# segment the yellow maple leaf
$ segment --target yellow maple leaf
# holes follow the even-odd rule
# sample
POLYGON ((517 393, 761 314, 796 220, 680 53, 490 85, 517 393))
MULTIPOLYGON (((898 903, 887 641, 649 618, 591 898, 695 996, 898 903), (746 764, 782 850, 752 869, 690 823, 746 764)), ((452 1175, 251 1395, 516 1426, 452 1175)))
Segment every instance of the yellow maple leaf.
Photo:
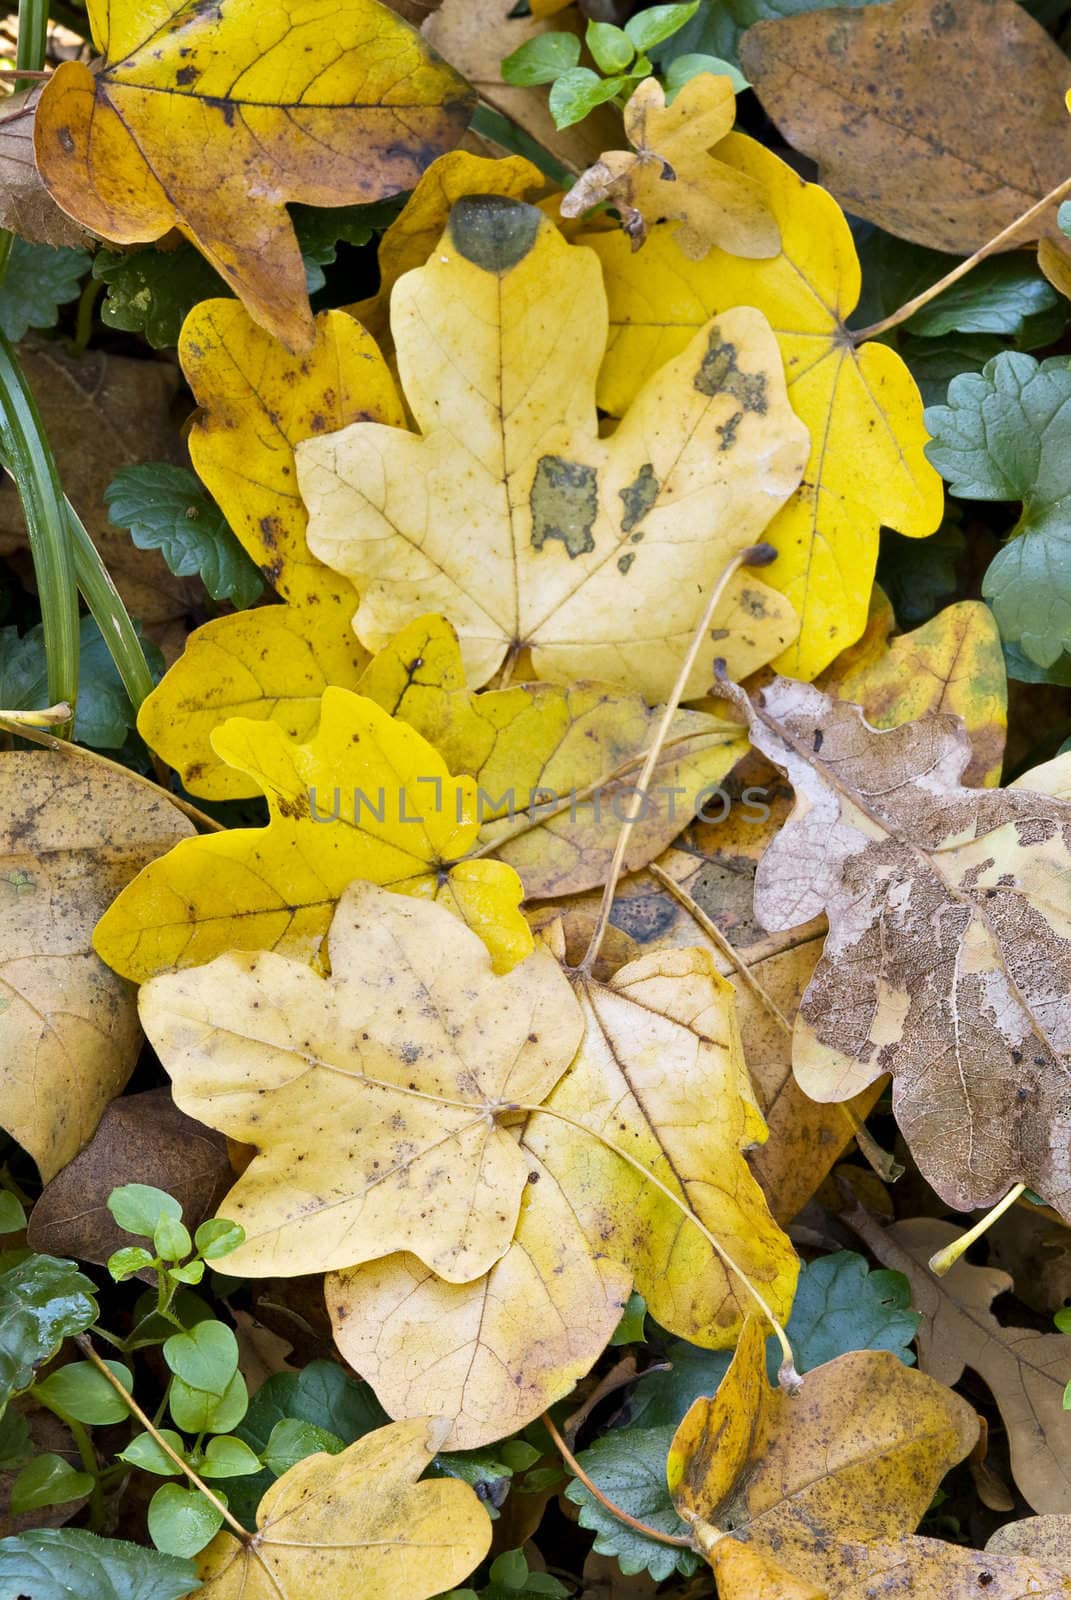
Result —
POLYGON ((468 123, 473 97, 461 78, 429 51, 417 32, 377 0, 327 0, 309 7, 294 0, 230 0, 210 12, 193 0, 88 0, 94 41, 104 57, 95 71, 82 62, 63 62, 48 82, 37 107, 34 144, 38 170, 57 204, 87 228, 120 245, 155 240, 177 226, 191 239, 245 302, 256 319, 294 349, 307 348, 314 338, 303 265, 285 202, 296 201, 327 207, 370 201, 411 188, 432 157, 457 143, 468 123))
POLYGON ((575 1214, 569 1194, 539 1160, 522 1134, 519 1146, 529 1171, 516 1229, 508 1251, 483 1278, 468 1284, 445 1283, 411 1254, 399 1254, 326 1276, 325 1290, 335 1341, 344 1358, 365 1378, 390 1416, 408 1418, 429 1407, 451 1423, 443 1449, 476 1449, 527 1426, 591 1369, 619 1324, 632 1281, 628 1270, 591 1243, 575 1214))
POLYGON ((783 1323, 791 1308, 799 1264, 790 1242, 771 1216, 742 1152, 767 1137, 741 1051, 732 986, 719 975, 707 950, 686 949, 654 953, 626 965, 605 984, 580 975, 573 982, 584 1017, 584 1037, 575 1059, 547 1100, 547 1115, 533 1117, 525 1140, 562 1187, 591 1243, 628 1267, 654 1318, 667 1330, 706 1348, 731 1348, 755 1302, 712 1242, 646 1174, 651 1174, 692 1211, 783 1323), (637 1170, 600 1139, 601 1135, 640 1164, 637 1170))
POLYGON ((111 905, 95 929, 95 949, 110 966, 138 983, 170 969, 200 965, 226 950, 276 950, 316 962, 338 898, 351 880, 361 878, 408 894, 442 901, 485 939, 500 969, 507 969, 531 950, 531 934, 518 909, 523 890, 515 871, 501 862, 462 859, 478 839, 474 782, 452 778, 440 755, 408 725, 391 719, 374 702, 334 686, 323 693, 316 735, 306 744, 293 743, 276 723, 234 718, 215 731, 212 744, 220 758, 248 775, 268 800, 270 819, 266 828, 240 828, 188 839, 143 871, 111 905))
POLYGON ((583 237, 603 262, 610 311, 610 339, 599 383, 599 404, 616 416, 624 413, 642 386, 694 338, 696 329, 729 306, 748 304, 764 311, 777 331, 792 407, 810 429, 810 454, 800 487, 768 527, 765 537, 780 551, 767 580, 791 601, 802 622, 798 640, 777 659, 778 671, 811 679, 863 632, 876 563, 880 525, 920 538, 936 530, 943 510, 943 484, 922 453, 927 439, 919 393, 910 372, 895 351, 875 341, 855 347, 845 325, 859 299, 860 271, 848 224, 835 200, 821 188, 806 183, 780 159, 746 136, 732 134, 717 147, 717 158, 762 184, 781 231, 783 253, 768 261, 744 262, 718 249, 699 262, 687 260, 669 227, 657 230, 635 259, 621 235, 596 232, 583 237))
POLYGON ((417 1482, 442 1445, 442 1429, 427 1417, 376 1429, 334 1456, 321 1451, 297 1463, 266 1490, 257 1510, 258 1530, 245 1545, 223 1530, 196 1559, 203 1600, 276 1600, 299 1593, 309 1600, 425 1600, 470 1575, 490 1546, 492 1524, 473 1489, 453 1477, 417 1482))
POLYGON ((230 953, 196 969, 164 974, 144 986, 138 999, 143 1026, 171 1076, 175 1103, 193 1117, 257 1148, 257 1154, 221 1205, 245 1229, 246 1239, 228 1259, 241 1275, 264 1276, 332 1270, 408 1249, 448 1282, 466 1283, 486 1272, 509 1249, 529 1169, 512 1133, 500 1125, 500 1108, 514 1100, 543 1099, 572 1059, 582 1025, 566 979, 548 951, 538 948, 507 975, 494 975, 486 947, 442 908, 355 881, 341 898, 330 934, 331 978, 323 978, 301 963, 272 952, 230 953))
MULTIPOLYGON (((392 327, 404 389, 422 436, 366 423, 298 446, 299 482, 310 516, 308 541, 314 553, 353 580, 362 597, 354 625, 363 644, 378 649, 410 620, 431 609, 448 617, 458 631, 470 684, 478 687, 529 647, 536 676, 569 682, 587 676, 660 698, 669 692, 709 591, 730 557, 754 542, 799 481, 807 435, 788 405, 777 344, 760 312, 738 308, 702 327, 684 353, 654 376, 611 438, 598 438, 593 384, 605 343, 605 303, 598 263, 589 251, 569 246, 535 207, 486 195, 457 201, 445 236, 426 265, 398 280, 392 299, 392 327)), ((754 577, 736 574, 687 692, 700 694, 709 683, 714 653, 729 659, 734 675, 751 671, 784 648, 796 629, 790 608, 754 577)))
POLYGON ((404 417, 392 378, 372 339, 356 321, 337 310, 317 316, 315 344, 303 356, 294 356, 255 323, 239 301, 212 299, 199 303, 183 322, 179 358, 200 407, 188 437, 192 462, 242 544, 289 606, 259 608, 216 618, 189 636, 184 651, 139 709, 138 730, 152 750, 176 769, 190 792, 211 800, 246 798, 260 793, 256 781, 223 761, 212 748, 211 733, 232 715, 274 721, 290 738, 301 739, 315 731, 322 691, 330 684, 354 689, 367 658, 349 621, 358 597, 349 582, 317 561, 306 544, 306 514, 297 489, 294 448, 299 440, 362 418, 400 425, 404 417))
MULTIPOLYGON (((696 1399, 678 1429, 669 1452, 666 1475, 678 1512, 695 1530, 699 1547, 716 1559, 723 1531, 729 1530, 760 1562, 771 1563, 763 1578, 784 1569, 800 1587, 785 1589, 785 1596, 807 1596, 809 1584, 837 1595, 866 1593, 851 1587, 851 1562, 857 1543, 895 1539, 911 1532, 925 1513, 943 1475, 970 1451, 978 1436, 978 1419, 968 1402, 885 1351, 854 1351, 809 1371, 799 1394, 789 1395, 766 1382, 765 1327, 754 1317, 747 1322, 732 1362, 714 1397, 696 1399)), ((747 1591, 735 1583, 729 1591, 740 1600, 747 1591)), ((761 1592, 772 1597, 779 1592, 773 1585, 761 1592)))
POLYGON ((649 226, 667 218, 680 221, 675 242, 686 257, 700 261, 714 245, 744 258, 773 257, 780 249, 780 229, 768 205, 762 183, 707 153, 731 132, 735 118, 735 94, 730 77, 703 72, 690 79, 667 106, 663 87, 653 76, 642 81, 624 108, 624 127, 633 152, 608 151, 580 177, 561 202, 561 216, 574 219, 598 204, 608 203, 618 209, 634 250, 645 241, 649 226))
MULTIPOLYGON (((443 618, 426 616, 411 623, 375 657, 360 679, 359 691, 414 727, 439 751, 452 773, 471 775, 478 783, 482 846, 504 840, 493 853, 520 873, 528 899, 573 893, 604 883, 623 818, 627 815, 641 763, 662 712, 637 695, 627 695, 601 684, 521 684, 473 695, 466 686, 456 632, 443 618), (516 824, 526 811, 536 825, 518 834, 516 824), (569 803, 551 815, 558 799, 569 803)), ((748 748, 741 727, 705 713, 681 711, 673 719, 663 756, 656 767, 647 799, 630 839, 625 869, 636 872, 665 848, 748 748)))

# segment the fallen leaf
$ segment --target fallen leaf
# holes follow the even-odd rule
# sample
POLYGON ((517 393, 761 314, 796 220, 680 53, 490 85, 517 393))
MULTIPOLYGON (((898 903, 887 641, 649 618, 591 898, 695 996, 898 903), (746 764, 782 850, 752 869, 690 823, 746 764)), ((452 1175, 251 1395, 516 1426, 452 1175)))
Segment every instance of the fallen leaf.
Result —
POLYGON ((582 123, 559 131, 550 113, 545 94, 504 84, 501 73, 501 60, 537 34, 548 30, 581 32, 584 22, 574 15, 550 17, 510 15, 516 8, 511 0, 443 0, 435 14, 422 25, 423 37, 472 84, 482 100, 522 128, 545 150, 568 167, 578 171, 595 160, 602 149, 608 148, 620 138, 620 116, 610 106, 598 106, 582 123))
MULTIPOLYGON (((718 1534, 730 1533, 761 1560, 787 1569, 798 1586, 788 1596, 807 1596, 807 1583, 841 1596, 853 1592, 842 1580, 851 1573, 851 1543, 899 1539, 919 1524, 943 1475, 969 1452, 978 1434, 978 1419, 970 1406, 949 1390, 886 1352, 856 1351, 810 1371, 798 1395, 769 1387, 766 1377, 764 1328, 752 1317, 746 1325, 733 1362, 714 1397, 696 1400, 677 1432, 668 1456, 668 1480, 680 1515, 694 1528, 700 1548, 716 1552, 718 1534)), ((728 1590, 741 1600, 741 1588, 728 1590)))
POLYGON ((650 1174, 686 1204, 782 1321, 787 1320, 799 1267, 794 1250, 771 1216, 741 1153, 765 1137, 765 1126, 755 1102, 739 1041, 731 989, 704 950, 688 949, 645 956, 618 971, 606 985, 575 974, 572 982, 584 1016, 584 1037, 574 1060, 546 1101, 550 1115, 533 1117, 525 1140, 566 1194, 590 1244, 629 1268, 653 1318, 669 1332, 709 1348, 731 1347, 755 1302, 708 1238, 645 1174, 650 1174), (639 1163, 639 1171, 599 1140, 601 1134, 639 1163))
POLYGON ((958 1260, 946 1275, 938 1278, 927 1268, 930 1257, 960 1235, 961 1228, 942 1220, 920 1217, 904 1220, 885 1230, 858 1207, 847 1218, 881 1261, 910 1278, 913 1304, 924 1314, 918 1337, 919 1366, 943 1383, 956 1384, 968 1366, 991 1388, 1007 1430, 1013 1475, 1025 1499, 1037 1512, 1066 1514, 1071 1508, 1071 1469, 1067 1450, 1071 1437, 1071 1415, 1062 1408, 1063 1392, 1071 1372, 1071 1337, 1003 1324, 988 1309, 993 1298, 1014 1288, 1013 1279, 1003 1271, 958 1260))
POLYGON ((1066 957, 1065 919, 1051 887, 1066 873, 1070 805, 1025 788, 968 790, 959 783, 971 751, 962 723, 944 713, 882 732, 870 729, 857 709, 808 686, 777 678, 752 701, 732 684, 723 689, 750 717, 752 743, 785 770, 797 794, 796 807, 759 864, 755 887, 755 914, 773 932, 797 925, 826 910, 831 931, 796 1021, 793 1055, 796 1080, 807 1095, 828 1101, 848 1099, 887 1072, 893 1076, 893 1110, 921 1171, 950 1207, 963 1211, 993 1204, 1019 1180, 1033 1186, 1065 1217, 1071 1210, 1067 1131, 1071 1109, 1063 1067, 1067 1044, 1058 999, 1066 957))
POLYGON ((792 407, 810 432, 810 453, 800 486, 763 535, 780 551, 767 580, 789 599, 801 619, 800 637, 775 664, 795 676, 812 678, 864 631, 882 524, 916 539, 935 532, 943 511, 942 486, 922 451, 927 438, 918 388, 903 361, 890 347, 873 341, 856 347, 845 327, 861 292, 859 265, 848 224, 832 196, 804 181, 775 155, 744 135, 731 134, 713 152, 719 161, 762 185, 781 231, 782 253, 771 260, 746 262, 715 248, 701 263, 687 260, 670 227, 656 230, 642 253, 633 257, 621 234, 596 232, 582 237, 603 263, 610 313, 610 336, 598 387, 599 405, 620 416, 652 374, 674 360, 708 319, 740 304, 759 308, 776 330, 792 407))
MULTIPOLYGON (((503 839, 494 854, 519 872, 528 898, 559 896, 603 885, 623 820, 633 802, 635 781, 663 711, 636 695, 627 695, 601 684, 521 684, 476 695, 467 690, 456 632, 442 617, 422 617, 409 624, 374 659, 359 682, 359 691, 416 729, 440 754, 451 772, 476 779, 482 847, 503 839), (537 824, 529 831, 509 838, 516 819, 527 811, 537 824), (570 803, 554 816, 548 814, 563 797, 570 803)), ((700 712, 677 712, 626 854, 625 870, 636 871, 664 849, 747 749, 740 726, 700 712)))
POLYGON ((368 656, 354 634, 350 621, 355 595, 326 593, 303 602, 260 607, 215 618, 188 636, 183 653, 141 705, 137 729, 152 751, 177 770, 185 787, 196 796, 215 801, 248 798, 262 792, 254 776, 228 764, 216 751, 212 736, 234 716, 276 727, 283 738, 298 744, 316 734, 324 691, 330 686, 356 691, 368 656))
POLYGON ((346 688, 325 689, 316 733, 305 745, 292 742, 278 723, 232 718, 211 736, 216 755, 252 778, 268 800, 269 822, 266 828, 236 828, 188 840, 147 869, 115 900, 97 926, 94 948, 113 969, 139 983, 160 972, 199 965, 228 950, 272 950, 317 962, 335 907, 347 884, 357 877, 446 905, 485 939, 502 971, 532 950, 532 936, 518 908, 524 890, 513 868, 488 859, 464 860, 478 838, 475 785, 471 779, 453 779, 440 755, 412 729, 346 688))
POLYGON ((115 894, 143 865, 193 829, 186 819, 154 788, 76 756, 57 752, 7 752, 0 759, 0 903, 0 1027, 3 1033, 3 1128, 32 1155, 46 1183, 89 1142, 108 1103, 121 1091, 134 1067, 141 1043, 132 993, 99 960, 89 945, 94 923, 115 894))
MULTIPOLYGON (((299 484, 310 513, 309 540, 313 552, 353 580, 362 597, 354 625, 363 644, 378 649, 408 622, 431 609, 448 617, 458 631, 470 685, 480 686, 529 647, 536 675, 566 682, 589 676, 659 699, 669 692, 711 586, 731 556, 753 543, 799 480, 806 435, 787 404, 775 341, 760 313, 739 308, 700 330, 690 346, 651 380, 609 440, 598 438, 593 384, 605 341, 605 309, 598 263, 588 251, 569 246, 539 211, 521 202, 482 196, 457 201, 445 236, 427 264, 395 284, 391 322, 406 394, 422 436, 364 423, 298 446, 299 484)), ((753 578, 738 572, 717 615, 718 652, 748 672, 782 649, 794 632, 783 603, 753 578)), ((698 662, 684 697, 704 691, 710 678, 710 655, 698 662)))
POLYGON ((633 151, 608 150, 578 180, 561 202, 561 215, 573 219, 598 205, 607 203, 618 209, 634 250, 644 243, 650 226, 669 218, 680 222, 675 241, 684 256, 701 261, 715 245, 745 258, 775 257, 780 251, 780 230, 766 203, 762 184, 707 153, 733 130, 736 102, 731 78, 704 72, 689 80, 667 107, 663 86, 653 76, 640 82, 624 109, 624 129, 633 151))
POLYGON ((354 319, 339 311, 321 313, 315 323, 315 340, 303 355, 293 356, 236 301, 213 299, 200 302, 185 320, 178 348, 183 372, 200 407, 189 436, 190 455, 199 477, 221 508, 232 530, 275 589, 290 602, 307 602, 328 594, 350 595, 349 586, 311 554, 306 540, 307 518, 296 480, 294 448, 302 440, 365 419, 401 427, 404 417, 393 380, 372 339, 354 319))
POLYGON ((249 1311, 239 1309, 232 1311, 239 1353, 238 1368, 244 1379, 251 1399, 271 1377, 294 1371, 288 1359, 293 1353, 292 1345, 256 1319, 249 1311))
POLYGON ((34 160, 33 138, 34 118, 41 91, 39 86, 25 93, 5 98, 3 120, 0 124, 0 226, 31 242, 64 247, 79 247, 87 242, 86 230, 59 208, 43 184, 34 160))
POLYGON ((820 688, 860 707, 871 726, 884 729, 944 711, 960 716, 970 738, 972 754, 961 781, 969 787, 995 786, 999 783, 1007 719, 1007 678, 999 631, 990 608, 978 601, 963 601, 948 607, 910 633, 898 635, 892 608, 880 589, 874 589, 868 626, 862 638, 839 657, 819 680, 820 688))
POLYGON ((442 1447, 453 1450, 478 1448, 527 1426, 589 1371, 610 1340, 628 1298, 631 1274, 601 1250, 594 1250, 574 1212, 569 1194, 534 1154, 524 1134, 519 1146, 528 1170, 516 1231, 506 1253, 483 1278, 468 1284, 445 1283, 411 1255, 396 1255, 327 1276, 325 1290, 336 1343, 344 1358, 368 1381, 391 1417, 417 1416, 429 1407, 452 1423, 442 1447))
POLYGON ((217 618, 189 636, 184 654, 140 708, 139 732, 153 750, 177 770, 192 793, 213 800, 247 798, 260 792, 254 778, 229 766, 214 751, 210 736, 232 715, 276 723, 286 736, 299 741, 315 732, 323 689, 331 685, 354 689, 367 658, 349 622, 358 598, 349 583, 317 562, 306 545, 306 514, 297 489, 293 448, 299 440, 362 418, 400 425, 402 413, 392 379, 370 336, 343 312, 326 312, 316 318, 316 340, 305 356, 293 357, 235 301, 215 299, 201 302, 185 320, 179 350, 184 372, 200 406, 188 439, 193 464, 245 548, 289 606, 265 607, 217 618))
POLYGON ((451 1478, 417 1482, 437 1452, 439 1435, 431 1419, 425 1418, 377 1429, 335 1456, 320 1452, 301 1461, 268 1489, 257 1511, 258 1531, 247 1546, 222 1530, 197 1560, 203 1600, 273 1600, 299 1592, 311 1600, 424 1600, 461 1581, 478 1565, 490 1546, 492 1524, 472 1488, 451 1478))
POLYGON ((233 1179, 225 1138, 190 1119, 174 1105, 169 1090, 161 1087, 114 1101, 106 1108, 90 1143, 46 1187, 33 1206, 26 1239, 33 1250, 103 1265, 115 1251, 132 1243, 130 1235, 120 1228, 105 1205, 112 1189, 130 1183, 148 1184, 172 1194, 182 1205, 185 1223, 191 1232, 205 1219, 215 1214, 233 1179))
POLYGON ((1051 1564, 1061 1571, 1071 1575, 1071 1517, 1058 1515, 1039 1515, 1004 1524, 989 1539, 986 1548, 1001 1555, 1025 1555, 1051 1564))
POLYGON ((258 0, 235 0, 209 16, 192 0, 170 1, 146 18, 135 0, 89 0, 94 41, 104 56, 94 71, 83 62, 62 62, 48 82, 36 110, 34 145, 38 170, 54 200, 77 221, 116 244, 156 240, 178 225, 243 299, 258 322, 294 349, 308 348, 315 337, 301 258, 285 201, 325 207, 373 201, 411 188, 430 159, 456 143, 467 125, 473 101, 465 83, 428 52, 417 33, 375 0, 335 0, 326 12, 310 12, 289 0, 271 12, 258 0))
MULTIPOLYGON (((72 358, 60 343, 39 341, 31 337, 20 346, 19 358, 35 396, 65 490, 85 524, 129 610, 159 643, 171 643, 175 621, 190 614, 202 589, 194 580, 174 578, 159 552, 137 550, 126 531, 111 526, 103 498, 116 469, 150 459, 181 462, 183 449, 171 412, 180 384, 178 374, 165 364, 91 350, 72 358)), ((6 479, 0 487, 0 555, 7 557, 17 550, 21 561, 28 540, 15 485, 6 479)), ((30 572, 29 552, 21 569, 30 572)))
MULTIPOLYGON (((962 256, 978 248, 1065 179, 1071 166, 1071 128, 1063 102, 1071 81, 1067 57, 1038 21, 1012 0, 895 0, 851 11, 813 12, 757 24, 742 43, 740 59, 765 108, 794 147, 818 161, 820 178, 847 209, 906 239, 962 256), (993 160, 995 128, 1000 128, 999 160, 993 160)), ((1047 234, 1059 239, 1054 210, 1014 239, 1015 246, 1047 234)))
POLYGON ((346 308, 384 349, 390 342, 389 313, 390 297, 395 283, 404 273, 425 265, 447 225, 451 209, 458 199, 475 194, 493 194, 508 198, 524 199, 532 192, 542 190, 547 182, 537 167, 519 155, 490 160, 459 148, 436 159, 421 177, 398 216, 381 237, 378 248, 379 286, 375 295, 346 308))
POLYGON ((175 1103, 197 1119, 257 1148, 259 1153, 223 1202, 223 1213, 244 1226, 247 1240, 228 1256, 228 1270, 245 1277, 328 1271, 409 1249, 448 1282, 465 1284, 487 1271, 509 1248, 529 1167, 509 1130, 500 1124, 501 1107, 514 1100, 542 1100, 569 1063, 580 1035, 581 1017, 549 952, 538 948, 508 975, 495 976, 485 946, 441 907, 357 882, 343 894, 331 928, 331 979, 272 952, 228 954, 194 970, 162 975, 141 989, 142 1023, 172 1078, 175 1103))

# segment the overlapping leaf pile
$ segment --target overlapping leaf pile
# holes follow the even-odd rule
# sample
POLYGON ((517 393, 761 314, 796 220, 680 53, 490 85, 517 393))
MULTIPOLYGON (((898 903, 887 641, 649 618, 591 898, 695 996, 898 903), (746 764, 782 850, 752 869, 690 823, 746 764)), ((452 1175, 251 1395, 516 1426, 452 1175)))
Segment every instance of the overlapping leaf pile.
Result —
MULTIPOLYGON (((1060 45, 1014 0, 906 0, 707 0, 671 7, 443 0, 424 25, 410 0, 88 2, 95 61, 66 59, 10 116, 0 151, 0 219, 64 250, 36 285, 0 276, 0 327, 48 327, 89 268, 80 246, 94 234, 103 326, 174 347, 196 411, 147 464, 124 438, 106 506, 133 546, 182 580, 159 614, 166 672, 130 666, 137 633, 70 516, 73 571, 92 610, 73 740, 0 753, 0 1029, 5 1031, 0 1283, 1 1592, 122 1600, 201 1593, 213 1600, 501 1600, 507 1595, 690 1593, 705 1562, 722 1600, 1071 1597, 1070 1338, 1035 1324, 1058 1303, 990 1309, 1014 1278, 961 1255, 962 1214, 995 1205, 1025 1229, 1071 1227, 1071 754, 1043 695, 1036 738, 1019 689, 1071 682, 1065 520, 1067 213, 1070 66, 1060 45), (825 186, 805 180, 740 90, 742 72, 825 186), (960 501, 1023 506, 981 533, 945 501, 943 478, 960 501), (555 1497, 594 1545, 558 1557, 555 1497), (947 259, 921 246, 987 256, 935 296, 947 259)), ((0 725, 8 741, 72 719, 54 706, 58 556, 32 494, 61 488, 29 397, 7 370, 0 356, 0 447, 26 514, 43 625, 0 639, 0 725)), ((96 328, 91 285, 72 314, 72 364, 96 328)))

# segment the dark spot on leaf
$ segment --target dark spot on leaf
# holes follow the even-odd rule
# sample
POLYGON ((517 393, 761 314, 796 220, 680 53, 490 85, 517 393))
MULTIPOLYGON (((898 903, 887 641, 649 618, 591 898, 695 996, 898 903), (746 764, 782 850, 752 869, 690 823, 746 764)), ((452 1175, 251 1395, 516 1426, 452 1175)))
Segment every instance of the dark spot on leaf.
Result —
POLYGON ((660 488, 659 482, 654 472, 652 464, 648 462, 641 467, 635 479, 618 493, 624 504, 624 514, 621 524, 622 533, 630 533, 645 516, 657 498, 660 488))
POLYGON ((533 523, 531 541, 534 549, 542 550, 547 540, 554 539, 564 543, 571 559, 595 548, 591 532, 598 510, 597 475, 595 469, 583 463, 569 461, 559 456, 544 456, 539 461, 530 493, 530 501, 533 523))
POLYGON ((618 558, 617 565, 619 570, 623 575, 627 574, 631 566, 635 559, 635 552, 630 552, 618 558))
POLYGON ((693 381, 694 387, 700 392, 711 397, 721 394, 729 395, 738 401, 743 411, 764 415, 768 408, 766 375, 762 373, 745 373, 739 368, 736 346, 723 340, 719 328, 716 324, 709 332, 707 351, 693 381))
POLYGON ((510 270, 526 257, 534 245, 543 217, 538 209, 519 201, 495 195, 461 197, 453 206, 449 223, 449 233, 454 246, 460 254, 484 271, 502 274, 510 270))

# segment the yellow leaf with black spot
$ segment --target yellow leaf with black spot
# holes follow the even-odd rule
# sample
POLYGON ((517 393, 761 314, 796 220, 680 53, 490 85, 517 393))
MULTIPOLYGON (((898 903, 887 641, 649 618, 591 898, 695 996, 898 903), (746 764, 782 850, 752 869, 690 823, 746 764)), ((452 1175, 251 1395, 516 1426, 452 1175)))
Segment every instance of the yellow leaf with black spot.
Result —
POLYGON ((308 348, 314 338, 304 268, 285 203, 295 201, 326 207, 373 201, 411 188, 434 156, 458 143, 468 123, 473 97, 462 79, 430 52, 416 31, 376 0, 224 0, 209 9, 193 0, 87 0, 91 32, 103 59, 94 70, 81 61, 62 62, 48 82, 37 107, 34 144, 38 170, 56 202, 86 228, 121 245, 154 240, 178 226, 242 298, 257 321, 294 349, 308 348))
MULTIPOLYGON (((407 622, 433 609, 457 628, 469 683, 476 688, 529 648, 536 677, 562 682, 593 678, 658 699, 668 694, 712 588, 730 558, 755 542, 798 483, 806 454, 806 431, 789 408, 778 346, 762 314, 736 309, 702 326, 686 349, 651 380, 610 439, 599 438, 593 385, 605 349, 606 307, 599 264, 590 251, 568 245, 538 210, 519 201, 485 196, 460 199, 427 265, 403 276, 393 290, 391 320, 402 383, 420 435, 364 422, 298 446, 299 482, 310 516, 308 540, 314 553, 353 581, 362 598, 354 623, 365 647, 378 650, 407 622)), ((791 609, 769 587, 737 572, 686 691, 693 696, 709 686, 716 654, 740 677, 782 652, 797 627, 791 609)))
POLYGON ((277 723, 234 718, 215 731, 211 741, 219 758, 251 779, 268 800, 270 819, 265 828, 240 828, 188 839, 143 871, 113 903, 96 927, 95 947, 104 960, 123 975, 141 983, 155 974, 205 963, 226 950, 273 950, 317 963, 336 903, 349 882, 358 878, 445 905, 484 938, 499 970, 507 970, 531 950, 532 936, 519 910, 522 886, 511 866, 488 860, 463 860, 477 842, 476 785, 470 778, 453 779, 440 755, 414 730, 348 689, 331 687, 322 696, 317 732, 306 744, 294 743, 277 723))

